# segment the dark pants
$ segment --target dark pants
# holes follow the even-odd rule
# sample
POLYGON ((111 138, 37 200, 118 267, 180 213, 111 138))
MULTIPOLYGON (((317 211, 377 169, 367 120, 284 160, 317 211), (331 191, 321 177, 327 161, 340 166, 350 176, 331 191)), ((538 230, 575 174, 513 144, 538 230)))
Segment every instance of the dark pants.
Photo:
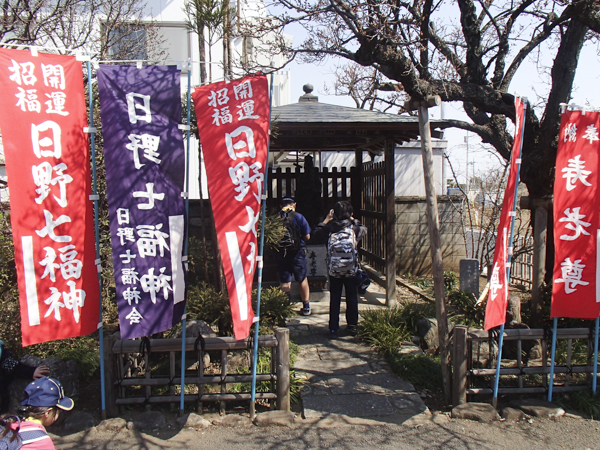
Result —
POLYGON ((339 329, 339 319, 342 289, 343 287, 345 289, 346 299, 346 319, 348 326, 355 327, 358 322, 358 299, 356 282, 354 278, 338 278, 330 277, 330 312, 329 329, 336 331, 339 329))

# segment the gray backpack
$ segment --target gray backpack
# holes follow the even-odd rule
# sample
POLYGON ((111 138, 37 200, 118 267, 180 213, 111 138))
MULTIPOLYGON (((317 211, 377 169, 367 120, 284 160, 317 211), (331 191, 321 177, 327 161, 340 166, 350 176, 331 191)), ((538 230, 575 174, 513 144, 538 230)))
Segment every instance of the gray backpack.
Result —
POLYGON ((329 236, 327 248, 327 256, 328 272, 331 277, 340 278, 353 277, 357 271, 358 265, 358 254, 356 248, 356 237, 352 226, 348 226, 338 231, 331 233, 329 236))

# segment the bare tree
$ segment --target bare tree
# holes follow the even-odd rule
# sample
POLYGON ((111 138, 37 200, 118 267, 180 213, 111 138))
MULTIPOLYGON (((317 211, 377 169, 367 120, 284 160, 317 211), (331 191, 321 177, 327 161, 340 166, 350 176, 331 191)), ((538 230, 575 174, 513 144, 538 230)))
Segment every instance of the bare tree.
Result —
MULTIPOLYGON (((378 87, 384 84, 388 86, 390 81, 386 78, 374 67, 365 67, 355 63, 348 63, 350 64, 337 66, 334 74, 336 79, 333 88, 335 95, 351 97, 355 103, 357 108, 384 112, 397 111, 400 106, 407 97, 400 89, 390 92, 380 92, 378 87)), ((325 85, 326 92, 330 89, 325 85)))
POLYGON ((440 95, 444 101, 460 101, 470 121, 451 120, 449 124, 478 134, 484 143, 490 143, 504 159, 508 160, 513 140, 506 119, 514 120, 513 96, 508 93, 515 75, 527 58, 536 58, 542 53, 553 52, 553 62, 550 69, 551 79, 546 102, 528 113, 523 152, 522 179, 526 184, 532 197, 540 198, 551 194, 559 123, 559 104, 569 100, 581 48, 600 30, 600 3, 593 0, 557 1, 514 0, 400 1, 324 0, 317 2, 306 2, 299 0, 274 0, 285 12, 254 25, 255 33, 260 34, 294 22, 304 26, 308 37, 299 46, 293 46, 281 35, 275 51, 288 53, 289 57, 317 61, 329 56, 338 56, 366 67, 374 67, 392 83, 378 85, 378 89, 402 90, 412 98, 420 100, 429 95, 440 95))
POLYGON ((160 54, 160 40, 156 29, 152 23, 141 21, 144 5, 143 0, 37 0, 33 1, 21 0, 7 0, 3 5, 0 26, 0 40, 5 43, 29 45, 51 46, 60 48, 79 49, 96 53, 103 59, 110 57, 117 59, 139 55, 147 56, 160 54))

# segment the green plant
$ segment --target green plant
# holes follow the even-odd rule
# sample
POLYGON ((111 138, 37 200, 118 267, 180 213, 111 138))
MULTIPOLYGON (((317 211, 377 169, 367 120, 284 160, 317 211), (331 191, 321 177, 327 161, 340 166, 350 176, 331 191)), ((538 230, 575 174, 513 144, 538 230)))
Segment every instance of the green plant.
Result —
POLYGON ((441 389, 442 383, 442 377, 440 361, 439 357, 433 357, 422 355, 403 355, 395 353, 388 358, 391 370, 404 380, 410 382, 418 389, 427 389, 431 391, 437 391, 441 389))
MULTIPOLYGON (((261 326, 261 334, 263 334, 263 325, 265 328, 265 334, 273 333, 273 327, 280 327, 285 326, 286 319, 293 315, 293 306, 289 304, 288 296, 277 287, 269 287, 271 288, 262 289, 261 300, 260 320, 261 326)), ((256 312, 257 291, 253 291, 253 307, 256 312)))
POLYGON ((384 356, 388 356, 396 352, 401 342, 409 338, 410 334, 405 325, 404 319, 401 313, 402 309, 398 307, 394 307, 389 309, 372 309, 365 311, 361 314, 362 318, 358 328, 358 335, 384 356))
POLYGON ((480 327, 483 323, 485 311, 483 307, 476 305, 477 300, 473 294, 468 292, 455 290, 448 295, 449 304, 453 306, 454 310, 449 312, 449 316, 454 322, 475 327, 480 327))
MULTIPOLYGON (((283 218, 280 216, 278 211, 272 212, 266 216, 265 225, 264 224, 265 239, 264 244, 272 249, 276 249, 278 243, 282 238, 284 234, 283 218)), ((262 212, 257 226, 258 234, 259 232, 258 238, 260 242, 260 235, 262 228, 262 212)))
POLYGON ((577 391, 572 393, 566 394, 555 400, 561 407, 572 409, 588 414, 593 419, 598 419, 600 416, 600 393, 593 394, 591 391, 586 389, 587 390, 577 391))
POLYGON ((229 301, 225 294, 217 292, 215 288, 203 282, 198 285, 190 287, 188 291, 187 306, 187 317, 202 320, 210 325, 217 325, 220 336, 232 335, 233 330, 233 326, 229 301))
POLYGON ((457 289, 457 288, 459 284, 459 278, 458 274, 452 271, 445 271, 443 275, 444 279, 444 283, 445 291, 447 295, 451 292, 457 289))

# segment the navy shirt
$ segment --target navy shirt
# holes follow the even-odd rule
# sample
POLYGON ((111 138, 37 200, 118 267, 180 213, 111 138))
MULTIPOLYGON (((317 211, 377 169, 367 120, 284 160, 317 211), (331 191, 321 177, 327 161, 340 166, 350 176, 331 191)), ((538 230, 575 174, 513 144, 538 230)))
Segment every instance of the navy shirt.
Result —
MULTIPOLYGON (((300 246, 305 248, 306 244, 304 241, 304 236, 311 234, 311 228, 304 216, 300 213, 296 213, 292 219, 292 223, 298 228, 301 239, 302 237, 300 246)), ((281 212, 282 218, 286 213, 281 212)))

